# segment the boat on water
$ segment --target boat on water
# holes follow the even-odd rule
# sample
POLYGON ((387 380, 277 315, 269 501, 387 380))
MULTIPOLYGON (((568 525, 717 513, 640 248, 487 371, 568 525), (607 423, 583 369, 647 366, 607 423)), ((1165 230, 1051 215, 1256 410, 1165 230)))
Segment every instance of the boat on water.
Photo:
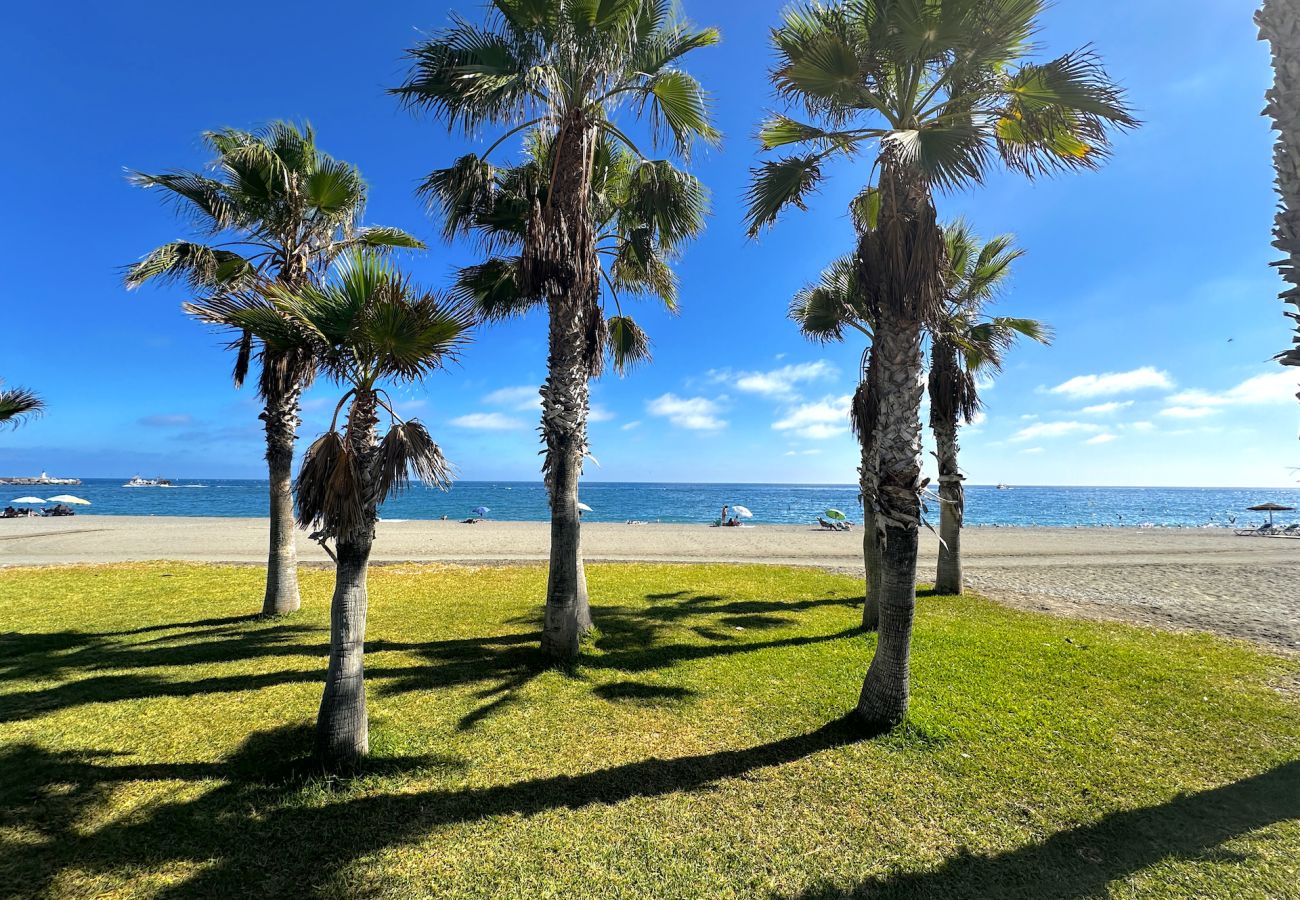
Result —
POLYGON ((123 485, 123 487, 131 488, 140 487, 174 487, 173 483, 169 480, 160 478, 150 479, 144 479, 136 475, 123 485))
POLYGON ((78 485, 82 483, 80 479, 51 477, 43 470, 38 478, 24 477, 0 478, 0 484, 11 485, 78 485))
POLYGON ((1000 483, 996 485, 996 490, 1010 490, 1011 488, 1010 486, 1004 483, 1000 483))

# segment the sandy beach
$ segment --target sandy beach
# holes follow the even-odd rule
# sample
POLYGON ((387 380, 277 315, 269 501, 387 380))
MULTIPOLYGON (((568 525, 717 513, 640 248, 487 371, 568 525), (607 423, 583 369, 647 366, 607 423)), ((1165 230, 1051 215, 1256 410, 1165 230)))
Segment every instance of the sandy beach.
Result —
MULTIPOLYGON (((1237 537, 1226 530, 1201 529, 971 528, 965 534, 966 569, 971 587, 999 600, 1028 608, 1177 628, 1213 631, 1300 653, 1300 540, 1237 537)), ((0 521, 0 567, 163 560, 256 564, 264 562, 266 520, 246 519, 83 516, 63 519, 24 519, 0 521)), ((861 574, 861 532, 833 533, 802 526, 761 526, 728 530, 696 525, 588 523, 583 529, 584 553, 590 561, 720 562, 806 565, 861 574)), ((381 521, 374 556, 375 562, 520 563, 546 560, 549 525, 533 522, 478 522, 381 521)), ((937 553, 936 537, 923 531, 920 580, 927 580, 937 553)), ((328 563, 322 550, 300 533, 299 551, 305 562, 328 563)))

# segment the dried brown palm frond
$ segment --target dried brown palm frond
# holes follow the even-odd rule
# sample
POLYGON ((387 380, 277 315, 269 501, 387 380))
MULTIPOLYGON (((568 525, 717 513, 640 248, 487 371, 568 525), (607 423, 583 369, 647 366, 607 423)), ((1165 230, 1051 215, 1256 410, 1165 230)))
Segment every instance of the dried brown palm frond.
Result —
POLYGON ((395 423, 381 441, 375 462, 376 470, 377 500, 381 503, 392 494, 407 489, 412 474, 424 484, 446 490, 450 485, 454 474, 453 469, 420 420, 412 420, 405 422, 395 423))
POLYGON ((364 512, 359 461, 342 434, 336 431, 329 431, 319 437, 309 448, 304 457, 295 487, 298 523, 305 528, 314 528, 330 536, 351 533, 363 522, 364 512))

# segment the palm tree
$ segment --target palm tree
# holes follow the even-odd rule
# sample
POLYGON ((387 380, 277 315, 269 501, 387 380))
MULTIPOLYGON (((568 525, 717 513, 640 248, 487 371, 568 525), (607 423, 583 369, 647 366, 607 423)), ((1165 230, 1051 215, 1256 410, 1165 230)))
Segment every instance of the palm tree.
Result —
POLYGON ((1011 264, 1024 254, 1007 234, 983 243, 965 222, 959 220, 944 227, 948 265, 945 305, 938 323, 931 329, 929 378, 930 420, 939 472, 940 543, 935 588, 938 593, 958 595, 963 591, 961 536, 964 514, 964 487, 959 465, 958 429, 961 422, 971 424, 982 405, 978 390, 979 379, 1001 372, 1004 354, 1020 336, 1050 344, 1050 330, 1037 320, 1002 316, 984 316, 984 308, 994 299, 1010 273, 1011 264))
MULTIPOLYGON (((863 496, 876 477, 877 456, 872 427, 874 418, 868 411, 871 400, 871 343, 873 335, 872 313, 857 286, 857 267, 854 255, 846 254, 835 261, 821 273, 818 281, 801 289, 792 300, 788 314, 807 339, 820 343, 840 342, 846 338, 846 329, 853 329, 866 337, 867 347, 863 350, 859 381, 850 408, 852 426, 860 444, 859 486, 863 496)), ((863 502, 865 592, 862 623, 865 630, 875 630, 879 623, 881 558, 872 505, 863 502)))
POLYGON ((316 731, 317 753, 330 769, 349 769, 368 753, 368 724, 364 678, 364 637, 368 604, 367 573, 379 504, 406 486, 411 473, 426 483, 444 487, 450 483, 450 466, 419 420, 402 421, 393 410, 384 386, 419 382, 445 365, 468 340, 474 317, 470 305, 420 290, 373 252, 344 257, 333 279, 292 289, 280 283, 266 282, 259 291, 189 303, 188 310, 204 321, 253 334, 272 353, 290 353, 313 360, 322 373, 344 388, 328 430, 314 441, 305 454, 297 480, 297 520, 327 547, 333 539, 337 578, 331 605, 330 658, 316 731), (377 428, 382 413, 389 415, 389 428, 380 440, 377 428))
POLYGON ((1255 16, 1262 38, 1271 42, 1275 82, 1268 92, 1265 114, 1270 116, 1279 135, 1274 152, 1277 191, 1281 200, 1275 221, 1274 246, 1286 256, 1277 264, 1284 279, 1290 286, 1281 296, 1284 302, 1295 307, 1297 311, 1284 313, 1295 322, 1296 332, 1291 348, 1277 355, 1278 361, 1287 366, 1300 366, 1300 161, 1300 112, 1295 99, 1300 91, 1300 74, 1293 63, 1300 56, 1300 6, 1293 0, 1266 0, 1255 16))
MULTIPOLYGON (((590 620, 581 555, 578 489, 587 443, 589 379, 600 373, 606 323, 601 306, 600 233, 594 184, 600 144, 611 140, 644 161, 617 114, 623 111, 648 119, 655 143, 670 140, 679 156, 685 156, 697 139, 713 142, 719 137, 710 122, 707 96, 697 81, 676 65, 688 52, 717 43, 715 29, 696 30, 672 18, 670 0, 489 0, 485 20, 476 24, 454 14, 450 26, 408 52, 413 66, 405 83, 393 91, 409 108, 431 112, 452 128, 474 136, 488 129, 505 128, 482 154, 468 154, 430 177, 427 186, 435 196, 444 193, 437 183, 455 179, 454 195, 489 194, 499 182, 490 155, 513 136, 537 131, 551 163, 538 189, 526 192, 537 199, 523 219, 524 233, 517 235, 517 287, 521 295, 548 303, 548 377, 541 388, 545 478, 551 506, 551 553, 542 644, 547 653, 560 660, 574 659, 590 620)), ((445 222, 449 234, 460 233, 463 223, 453 217, 445 222)))
POLYGON ((772 36, 778 59, 772 76, 778 96, 805 112, 809 122, 779 113, 763 124, 759 139, 766 150, 797 145, 802 150, 759 165, 749 192, 749 229, 756 235, 790 205, 801 207, 822 181, 825 163, 875 147, 874 160, 862 198, 871 226, 860 235, 857 251, 858 287, 875 323, 869 370, 873 382, 868 410, 879 470, 865 479, 864 501, 872 507, 882 556, 879 640, 857 707, 860 718, 874 728, 900 722, 907 709, 921 486, 919 411, 924 390, 922 344, 926 325, 937 321, 944 306, 945 245, 933 201, 933 192, 978 183, 996 160, 1029 177, 1065 170, 1095 168, 1107 157, 1111 132, 1137 125, 1120 90, 1108 79, 1095 54, 1085 48, 1042 63, 1029 60, 1043 0, 842 0, 831 5, 810 4, 791 7, 772 36))
POLYGON ((5 389, 0 385, 0 426, 16 427, 28 418, 40 415, 45 409, 44 403, 38 395, 31 391, 23 388, 13 388, 5 389))
MULTIPOLYGON (((179 208, 212 243, 178 240, 158 247, 126 271, 125 284, 131 290, 151 280, 180 281, 201 297, 217 297, 250 289, 267 277, 294 291, 318 279, 331 262, 350 249, 360 247, 422 248, 424 244, 397 228, 359 228, 368 190, 357 168, 319 152, 312 129, 277 121, 258 133, 229 129, 205 133, 205 142, 215 154, 213 177, 193 172, 131 175, 132 184, 159 191, 179 208)), ((300 606, 291 486, 293 457, 302 391, 312 378, 313 361, 294 352, 276 353, 261 345, 256 354, 260 363, 258 388, 263 404, 270 492, 270 544, 263 615, 279 615, 297 610, 300 606)), ((237 387, 243 384, 254 355, 254 336, 247 332, 231 345, 238 352, 233 376, 237 387)))

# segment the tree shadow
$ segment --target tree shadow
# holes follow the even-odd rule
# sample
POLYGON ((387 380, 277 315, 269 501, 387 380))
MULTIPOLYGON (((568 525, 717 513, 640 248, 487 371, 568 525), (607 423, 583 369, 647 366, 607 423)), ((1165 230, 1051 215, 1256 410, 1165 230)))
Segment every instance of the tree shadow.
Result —
MULTIPOLYGON (((574 776, 551 776, 489 787, 358 796, 331 803, 302 802, 303 774, 311 766, 300 753, 311 740, 301 727, 252 737, 229 761, 218 764, 172 764, 141 766, 116 763, 106 754, 51 753, 29 744, 9 749, 1 760, 6 770, 25 774, 1 793, 0 824, 40 835, 46 840, 23 848, 0 839, 0 852, 14 855, 14 869, 25 885, 44 890, 65 869, 122 875, 187 863, 202 867, 193 877, 163 892, 162 896, 229 896, 233 893, 269 894, 287 890, 305 894, 323 886, 352 862, 392 846, 419 840, 435 828, 497 817, 523 816, 695 790, 766 767, 784 764, 867 737, 855 723, 840 719, 815 730, 752 747, 666 759, 651 758, 574 776), (198 781, 217 778, 217 786, 195 799, 161 803, 144 814, 116 819, 91 832, 77 826, 85 810, 105 801, 116 784, 138 779, 198 781), (285 757, 291 762, 267 772, 267 760, 285 757)), ((464 765, 458 760, 434 757, 387 761, 400 770, 464 765)))
POLYGON ((1041 842, 992 856, 963 853, 931 871, 869 880, 849 887, 822 885, 791 896, 800 900, 823 900, 846 897, 881 898, 1042 898, 1076 898, 1106 895, 1108 884, 1169 858, 1194 859, 1223 855, 1222 845, 1239 836, 1278 822, 1300 819, 1300 759, 1234 783, 1193 794, 1185 794, 1155 806, 1112 813, 1093 823, 1054 833, 1041 842))
POLYGON ((599 685, 593 689, 593 693, 602 699, 617 702, 629 702, 650 705, 664 705, 683 701, 697 696, 697 692, 688 688, 676 686, 647 684, 633 681, 623 681, 599 685))

